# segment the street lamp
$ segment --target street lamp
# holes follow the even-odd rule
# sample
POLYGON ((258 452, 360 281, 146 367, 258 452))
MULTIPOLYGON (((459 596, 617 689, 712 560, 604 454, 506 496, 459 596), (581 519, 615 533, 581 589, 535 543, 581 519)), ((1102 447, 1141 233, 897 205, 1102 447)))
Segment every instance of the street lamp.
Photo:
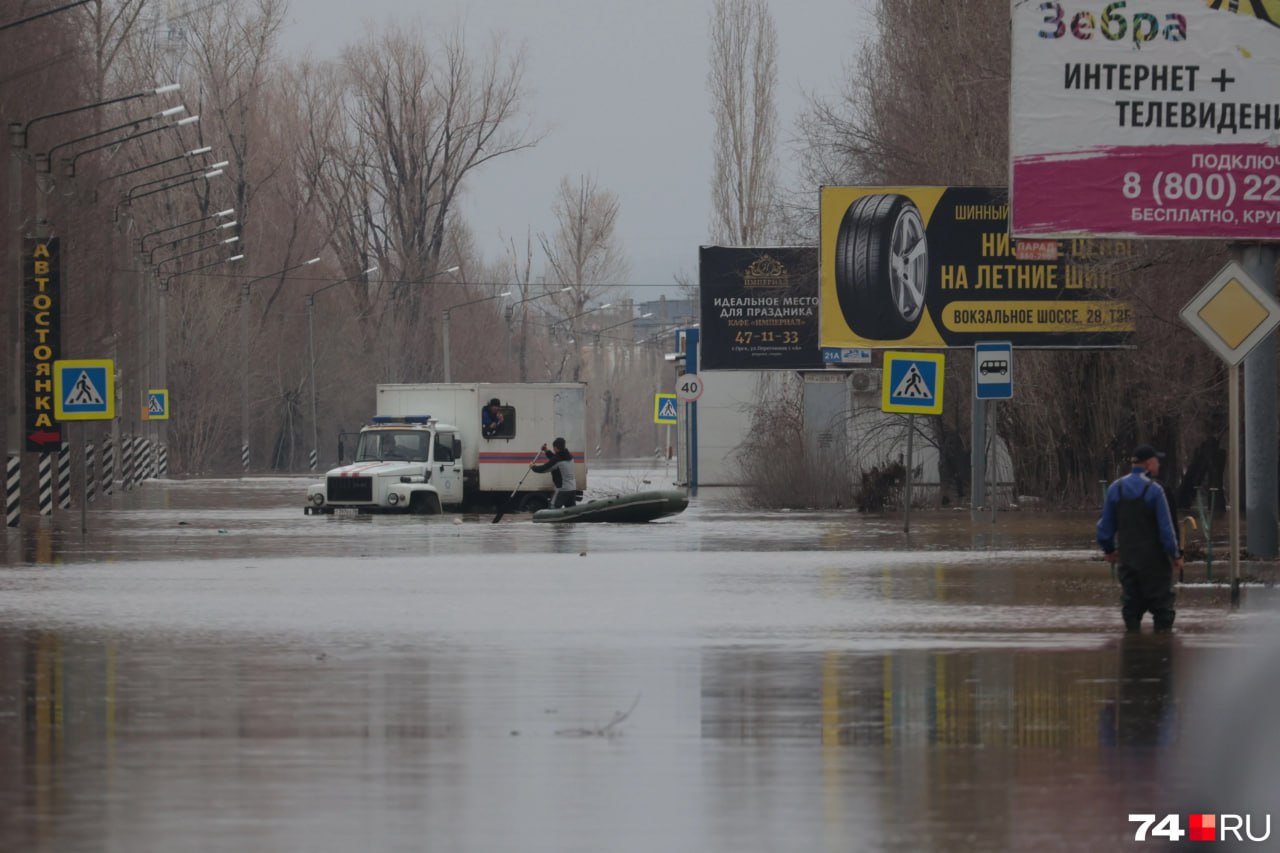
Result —
MULTIPOLYGON (((15 287, 13 300, 0 300, 0 323, 6 330, 8 340, 2 345, 4 356, 0 361, 0 376, 11 377, 5 390, 8 414, 5 431, 7 450, 6 477, 21 480, 22 428, 25 407, 21 346, 21 332, 24 289, 20 284, 15 287)), ((24 122, 11 122, 7 127, 11 152, 11 178, 9 186, 11 234, 10 251, 18 266, 13 281, 22 282, 22 246, 23 230, 16 225, 24 220, 21 209, 21 191, 23 154, 27 149, 31 128, 40 122, 135 99, 174 92, 180 88, 178 84, 169 84, 41 115, 24 122)), ((6 525, 15 526, 20 523, 20 493, 6 504, 6 525)), ((42 215, 44 193, 40 192, 37 196, 36 236, 43 237, 47 226, 42 215)), ((78 4, 63 6, 5 24, 4 29, 17 26, 48 14, 59 12, 78 4)))
POLYGON ((185 105, 178 105, 158 112, 111 127, 96 131, 77 138, 60 143, 44 154, 36 154, 37 169, 43 164, 43 171, 48 172, 54 159, 54 151, 115 132, 132 128, 135 132, 118 139, 114 139, 82 150, 72 158, 64 158, 64 171, 67 177, 75 178, 75 161, 85 154, 109 148, 131 139, 157 132, 173 125, 162 125, 142 131, 138 130, 144 123, 180 114, 186 110, 185 105))
MULTIPOLYGON (((95 185, 99 187, 106 182, 186 159, 209 153, 213 150, 211 146, 204 146, 199 148, 189 150, 171 158, 142 165, 126 171, 102 177, 95 185)), ((89 151, 81 151, 69 163, 68 175, 74 178, 75 166, 75 160, 89 151)))
MULTIPOLYGON (((222 174, 222 170, 229 165, 229 161, 220 161, 220 162, 144 182, 131 187, 126 193, 122 202, 127 205, 137 199, 152 194, 152 189, 146 192, 134 194, 137 190, 162 184, 182 178, 202 175, 207 178, 222 174)), ((180 184, 173 184, 161 188, 166 189, 180 184)))
POLYGON ((312 446, 309 456, 309 470, 316 471, 318 459, 317 395, 316 390, 314 336, 314 315, 315 297, 322 292, 378 271, 376 264, 356 275, 328 284, 313 291, 305 297, 307 324, 307 336, 312 434, 312 446))
POLYGON ((138 252, 142 253, 147 251, 146 246, 146 241, 152 237, 211 219, 216 217, 221 218, 234 215, 236 211, 233 207, 224 210, 216 212, 208 216, 200 217, 180 223, 155 230, 144 235, 139 239, 138 246, 138 252))
POLYGON ((64 11, 83 5, 84 5, 92 0, 74 0, 74 2, 68 3, 58 7, 30 15, 26 17, 0 25, 0 32, 9 29, 64 11))
MULTIPOLYGON (((237 220, 232 220, 201 231, 159 244, 147 252, 147 264, 154 263, 154 253, 160 249, 164 248, 222 230, 235 227, 239 224, 237 220)), ((239 237, 234 237, 220 242, 224 243, 235 242, 239 237)))
POLYGON ((158 280, 158 287, 161 292, 167 292, 169 288, 169 282, 173 279, 179 276, 193 275, 201 271, 226 263, 232 263, 240 261, 244 258, 244 254, 237 254, 226 258, 215 261, 181 272, 172 273, 158 280))
POLYGON ((541 298, 571 291, 574 288, 566 286, 557 291, 548 290, 535 296, 525 298, 512 303, 506 306, 504 313, 505 317, 508 322, 513 318, 515 307, 525 303, 534 301, 541 298))
POLYGON ((605 303, 594 308, 585 310, 576 314, 562 319, 557 322, 564 323, 567 327, 571 324, 573 320, 594 312, 604 310, 611 307, 611 303, 605 303))
POLYGON ((248 399, 249 395, 248 334, 247 326, 248 304, 251 285, 260 281, 284 275, 299 268, 319 263, 321 259, 317 256, 308 260, 282 269, 276 272, 254 278, 241 285, 239 306, 241 395, 241 455, 242 471, 247 473, 250 466, 249 421, 249 410, 248 399))
POLYGON ((511 295, 511 291, 505 291, 501 293, 469 301, 452 306, 444 310, 443 315, 442 336, 444 371, 444 379, 446 383, 451 382, 450 328, 451 322, 451 312, 456 309, 489 301, 511 295))
MULTIPOLYGON (((232 237, 221 240, 214 244, 210 245, 202 245, 181 253, 165 258, 154 264, 155 270, 158 274, 160 266, 190 255, 216 248, 220 245, 229 245, 239 241, 239 236, 232 236, 232 237)), ((151 263, 150 256, 147 263, 151 263)), ((157 249, 164 246, 158 246, 157 249)))
POLYGON ((633 323, 637 320, 649 318, 653 316, 653 312, 649 312, 636 317, 632 317, 617 323, 598 329, 594 332, 594 338, 593 343, 598 345, 602 333, 609 330, 633 323))
MULTIPOLYGON (((167 389, 167 295, 170 281, 178 275, 190 275, 217 266, 234 263, 243 259, 244 254, 238 254, 217 260, 180 273, 174 273, 157 282, 158 317, 157 326, 157 353, 155 373, 158 388, 167 389)), ((167 420, 159 420, 156 424, 156 450, 158 458, 157 467, 158 476, 163 477, 167 475, 168 462, 167 455, 167 420)))

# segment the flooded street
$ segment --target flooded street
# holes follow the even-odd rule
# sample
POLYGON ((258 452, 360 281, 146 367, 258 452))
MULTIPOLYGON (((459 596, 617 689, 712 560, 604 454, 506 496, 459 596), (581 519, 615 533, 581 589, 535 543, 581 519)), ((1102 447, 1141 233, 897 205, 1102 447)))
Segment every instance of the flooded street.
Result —
MULTIPOLYGON (((649 525, 532 525, 527 516, 309 517, 301 514, 306 479, 152 482, 90 510, 87 534, 74 511, 52 527, 8 534, 0 566, 0 851, 959 851, 1140 849, 1128 813, 1188 813, 1203 781, 1179 771, 1204 693, 1230 696, 1214 678, 1265 647, 1253 630, 1274 633, 1274 590, 1250 585, 1240 611, 1230 611, 1226 586, 1196 582, 1179 588, 1176 635, 1122 637, 1117 586, 1092 546, 1093 514, 1002 513, 994 524, 962 512, 915 513, 908 537, 898 516, 738 510, 729 495, 705 489, 682 515, 649 525)), ((666 470, 593 471, 589 495, 670 482, 666 470)), ((1274 764, 1275 744, 1214 715, 1214 728, 1274 764)))

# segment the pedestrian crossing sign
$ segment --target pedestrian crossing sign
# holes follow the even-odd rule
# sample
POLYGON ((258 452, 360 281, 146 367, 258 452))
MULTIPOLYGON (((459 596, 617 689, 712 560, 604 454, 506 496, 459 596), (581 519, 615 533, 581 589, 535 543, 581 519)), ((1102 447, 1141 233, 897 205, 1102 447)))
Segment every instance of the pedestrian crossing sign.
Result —
POLYGON ((59 421, 80 420, 112 420, 115 416, 114 363, 110 360, 58 360, 53 363, 54 395, 54 418, 59 421))
POLYGON ((677 425, 677 399, 675 394, 667 394, 659 393, 655 395, 654 414, 654 423, 660 425, 677 425))
POLYGON ((938 414, 942 413, 944 362, 946 356, 942 353, 911 353, 889 352, 884 355, 882 391, 882 411, 913 414, 938 414))
POLYGON ((147 391, 146 404, 144 408, 143 420, 169 420, 169 394, 167 389, 152 389, 147 391))

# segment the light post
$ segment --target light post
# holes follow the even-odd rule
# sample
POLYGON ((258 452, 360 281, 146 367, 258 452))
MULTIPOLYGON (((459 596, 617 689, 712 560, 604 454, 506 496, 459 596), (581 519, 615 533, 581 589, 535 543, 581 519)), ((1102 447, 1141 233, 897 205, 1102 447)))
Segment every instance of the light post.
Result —
MULTIPOLYGON (((159 244, 147 252, 147 264, 154 263, 154 253, 160 249, 176 245, 180 243, 222 230, 235 227, 239 224, 237 220, 232 220, 201 231, 159 244)), ((238 237, 233 237, 220 241, 222 245, 238 241, 238 237)), ((172 257, 164 260, 172 260, 172 257)))
POLYGON ((168 291, 170 281, 179 276, 193 275, 201 271, 226 263, 232 263, 240 261, 244 258, 244 254, 237 254, 179 273, 175 272, 168 275, 162 279, 158 279, 158 289, 163 293, 168 291))
MULTIPOLYGON (((157 339, 158 355, 156 362, 157 388, 167 389, 167 295, 170 281, 180 273, 173 273, 163 279, 157 281, 158 319, 157 339)), ((157 448, 159 456, 158 475, 164 477, 167 473, 167 428, 168 420, 159 420, 156 430, 157 448)), ((237 254, 184 271, 181 275, 191 275, 216 266, 235 263, 243 259, 244 254, 237 254)), ((170 408, 173 399, 170 395, 170 408)))
MULTIPOLYGON (((5 329, 7 338, 0 361, 0 374, 9 378, 3 395, 7 397, 5 481, 16 485, 11 491, 6 485, 5 522, 7 526, 19 526, 21 511, 21 459, 24 446, 23 421, 26 413, 22 356, 22 321, 25 289, 23 285, 24 263, 22 249, 23 231, 17 225, 23 221, 21 206, 23 162, 32 128, 37 124, 52 119, 140 98, 166 94, 180 89, 179 84, 170 84, 41 115, 24 122, 11 122, 7 127, 11 157, 11 178, 9 185, 11 234, 10 247, 16 265, 13 297, 0 299, 0 325, 5 329)), ((4 30, 81 4, 73 3, 5 24, 4 30)), ((43 217, 43 193, 37 192, 37 204, 41 209, 37 216, 36 237, 44 237, 46 226, 43 217)))
POLYGON ((68 3, 58 7, 33 14, 23 18, 0 25, 0 31, 6 30, 64 11, 83 5, 84 5, 92 0, 74 0, 74 2, 68 3))
POLYGON ((326 285, 313 291, 305 297, 307 325, 307 337, 312 435, 312 446, 309 455, 309 470, 315 472, 318 462, 318 434, 317 411, 316 369, 314 342, 314 315, 315 297, 320 293, 371 274, 379 268, 375 265, 356 275, 326 285))
POLYGON ((147 252, 146 241, 152 237, 195 224, 201 223, 213 218, 223 218, 235 214, 235 208, 230 208, 208 215, 152 231, 139 238, 138 247, 139 253, 147 252))
POLYGON ((446 383, 451 382, 450 326, 451 322, 451 312, 457 309, 509 296, 512 291, 505 291, 501 293, 461 303, 445 309, 442 316, 442 339, 443 349, 444 379, 446 383))
POLYGON ((631 317, 618 323, 613 324, 596 330, 593 334, 593 343, 598 346, 602 333, 619 327, 633 323, 637 320, 651 318, 653 315, 652 311, 635 317, 631 317))
POLYGON ((46 172, 50 171, 55 151, 105 135, 132 128, 134 132, 120 138, 111 140, 79 151, 74 157, 63 159, 65 176, 75 178, 75 162, 83 155, 106 149, 131 139, 157 132, 178 125, 162 125, 144 130, 138 130, 144 123, 181 114, 186 110, 185 105, 178 105, 173 107, 108 128, 96 131, 77 138, 60 143, 44 154, 36 154, 37 168, 46 172))
MULTIPOLYGON (((527 381, 527 341, 528 311, 521 314, 520 345, 518 364, 519 378, 521 382, 527 381)), ((509 327, 514 315, 515 308, 519 305, 546 297, 564 293, 571 291, 572 287, 566 286, 557 291, 553 290, 547 290, 535 296, 525 298, 508 305, 503 311, 509 327)), ((508 360, 510 360, 513 335, 507 334, 507 348, 508 360)))
POLYGON ((239 309, 241 395, 241 458, 242 472, 248 474, 251 457, 249 438, 249 403, 248 330, 247 326, 248 306, 251 286, 256 282, 284 275, 302 267, 319 263, 321 258, 315 257, 308 260, 282 269, 273 273, 257 277, 241 284, 239 309))
POLYGON ((581 350, 576 340, 572 321, 591 313, 604 310, 611 307, 611 303, 605 303, 595 308, 588 309, 567 317, 562 320, 571 337, 571 341, 574 345, 574 370, 573 381, 580 381, 582 366, 581 350))

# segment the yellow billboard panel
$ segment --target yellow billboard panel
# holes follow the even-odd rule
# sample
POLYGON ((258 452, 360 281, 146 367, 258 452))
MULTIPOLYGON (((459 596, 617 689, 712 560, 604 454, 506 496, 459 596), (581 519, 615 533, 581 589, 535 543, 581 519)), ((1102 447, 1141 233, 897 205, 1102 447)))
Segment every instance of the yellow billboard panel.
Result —
POLYGON ((996 335, 1017 347, 1115 347, 1128 345, 1134 326, 1132 309, 1112 296, 1125 260, 1135 249, 1126 241, 1038 240, 1021 247, 1008 233, 1008 190, 988 187, 823 187, 820 200, 820 347, 968 347, 996 335))

